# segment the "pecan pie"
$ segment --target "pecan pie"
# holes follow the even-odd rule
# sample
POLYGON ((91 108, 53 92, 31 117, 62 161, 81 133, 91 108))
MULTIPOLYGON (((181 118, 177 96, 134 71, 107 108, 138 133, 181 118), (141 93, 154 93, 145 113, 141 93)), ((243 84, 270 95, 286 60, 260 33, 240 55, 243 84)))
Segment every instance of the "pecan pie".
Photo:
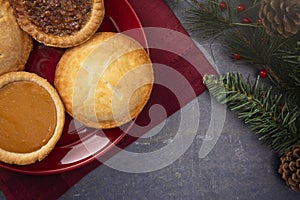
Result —
POLYGON ((147 102, 151 93, 154 79, 152 65, 149 56, 141 45, 133 39, 121 33, 102 32, 96 34, 89 40, 85 43, 67 50, 62 57, 57 66, 55 76, 55 86, 59 93, 65 105, 67 112, 80 122, 89 127, 106 129, 120 126, 136 117, 140 113, 147 102))
POLYGON ((1 75, 7 72, 14 71, 23 70, 28 58, 30 53, 32 49, 32 38, 26 33, 22 30, 20 28, 13 13, 13 9, 10 5, 10 0, 0 0, 0 31, 1 29, 0 38, 0 75, 1 75))
POLYGON ((36 40, 48 46, 51 46, 64 48, 78 45, 86 41, 97 31, 104 17, 104 4, 103 0, 85 0, 87 1, 78 0, 14 0, 13 5, 18 22, 21 28, 32 36, 36 40))
POLYGON ((53 86, 44 79, 37 75, 36 74, 22 71, 23 72, 10 72, 5 74, 0 77, 0 155, 0 161, 12 164, 25 165, 40 161, 50 153, 60 138, 64 124, 65 116, 63 103, 61 101, 59 96, 53 86))

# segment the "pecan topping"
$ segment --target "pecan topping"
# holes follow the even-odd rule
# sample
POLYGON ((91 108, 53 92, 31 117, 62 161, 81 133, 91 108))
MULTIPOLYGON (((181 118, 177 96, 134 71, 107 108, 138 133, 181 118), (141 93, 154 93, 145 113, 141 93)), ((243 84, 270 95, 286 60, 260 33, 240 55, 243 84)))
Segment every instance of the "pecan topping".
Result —
POLYGON ((27 0, 23 1, 26 13, 33 24, 34 24, 46 33, 56 35, 58 36, 71 35, 82 29, 88 20, 91 14, 92 6, 92 0, 37 0, 31 1, 27 0))

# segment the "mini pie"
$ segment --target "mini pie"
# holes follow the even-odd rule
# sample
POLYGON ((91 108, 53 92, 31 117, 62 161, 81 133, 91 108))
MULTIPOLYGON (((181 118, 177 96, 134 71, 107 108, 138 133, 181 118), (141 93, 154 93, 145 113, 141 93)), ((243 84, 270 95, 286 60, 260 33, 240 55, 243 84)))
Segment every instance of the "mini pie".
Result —
POLYGON ((64 107, 54 87, 46 80, 35 74, 22 71, 24 72, 10 72, 5 74, 0 77, 0 161, 11 164, 24 165, 30 164, 43 159, 51 152, 59 139, 62 133, 65 118, 64 107))
POLYGON ((65 48, 79 45, 87 40, 96 32, 103 20, 105 11, 103 0, 88 0, 84 1, 78 0, 49 0, 45 1, 35 0, 14 0, 13 5, 18 22, 21 28, 29 34, 36 40, 49 46, 65 48))
POLYGON ((32 38, 26 33, 22 30, 20 28, 13 13, 13 9, 10 5, 9 0, 0 0, 0 28, 1 32, 0 37, 0 75, 1 75, 7 72, 14 71, 24 70, 25 65, 32 49, 32 38))
POLYGON ((142 46, 135 40, 121 33, 103 32, 101 33, 96 33, 90 40, 83 44, 67 50, 62 57, 57 66, 54 83, 65 105, 67 112, 80 122, 89 127, 106 129, 120 126, 136 117, 142 110, 149 98, 152 90, 154 78, 151 60, 142 46))

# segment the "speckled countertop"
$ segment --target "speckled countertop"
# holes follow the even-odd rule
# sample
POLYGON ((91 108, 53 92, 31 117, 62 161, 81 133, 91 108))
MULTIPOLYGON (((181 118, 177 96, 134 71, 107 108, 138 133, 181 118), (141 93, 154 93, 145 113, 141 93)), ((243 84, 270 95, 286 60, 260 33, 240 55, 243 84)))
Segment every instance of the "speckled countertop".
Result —
MULTIPOLYGON (((207 134, 212 117, 212 113, 219 109, 224 110, 224 107, 220 106, 211 99, 208 92, 204 92, 196 99, 166 120, 154 130, 125 149, 131 152, 150 152, 167 145, 172 139, 172 135, 179 132, 183 138, 192 137, 192 141, 186 150, 180 146, 185 151, 175 161, 162 168, 155 171, 139 173, 125 172, 106 165, 102 165, 90 173, 65 193, 60 199, 119 199, 206 199, 300 199, 300 194, 291 191, 285 184, 277 172, 279 161, 277 155, 269 148, 259 142, 257 138, 242 121, 238 119, 235 113, 225 110, 219 120, 223 120, 220 134, 216 133, 215 145, 212 145, 208 154, 202 151, 204 142, 211 139, 207 134), (178 125, 183 112, 192 113, 187 119, 183 130, 179 130, 178 125), (195 122, 199 125, 195 135, 191 134, 195 122), (196 121, 194 116, 198 117, 196 121)), ((206 52, 209 59, 213 56, 214 65, 220 73, 231 71, 238 71, 253 77, 257 72, 250 66, 233 63, 225 54, 220 44, 203 41, 199 38, 193 37, 200 44, 199 48, 206 52)), ((184 22, 184 13, 190 6, 189 1, 177 0, 165 0, 181 22, 184 22)), ((0 199, 5 199, 4 195, 0 191, 0 199)))

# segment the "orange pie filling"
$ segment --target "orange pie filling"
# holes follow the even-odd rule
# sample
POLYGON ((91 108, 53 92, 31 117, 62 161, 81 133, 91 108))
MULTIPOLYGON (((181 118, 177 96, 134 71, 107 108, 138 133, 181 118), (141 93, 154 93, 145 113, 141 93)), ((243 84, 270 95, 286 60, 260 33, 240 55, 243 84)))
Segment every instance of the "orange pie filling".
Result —
POLYGON ((47 143, 54 133, 56 127, 57 119, 56 107, 50 95, 47 90, 34 82, 26 81, 18 81, 5 84, 0 90, 0 148, 7 151, 17 153, 29 153, 38 150, 47 143))

